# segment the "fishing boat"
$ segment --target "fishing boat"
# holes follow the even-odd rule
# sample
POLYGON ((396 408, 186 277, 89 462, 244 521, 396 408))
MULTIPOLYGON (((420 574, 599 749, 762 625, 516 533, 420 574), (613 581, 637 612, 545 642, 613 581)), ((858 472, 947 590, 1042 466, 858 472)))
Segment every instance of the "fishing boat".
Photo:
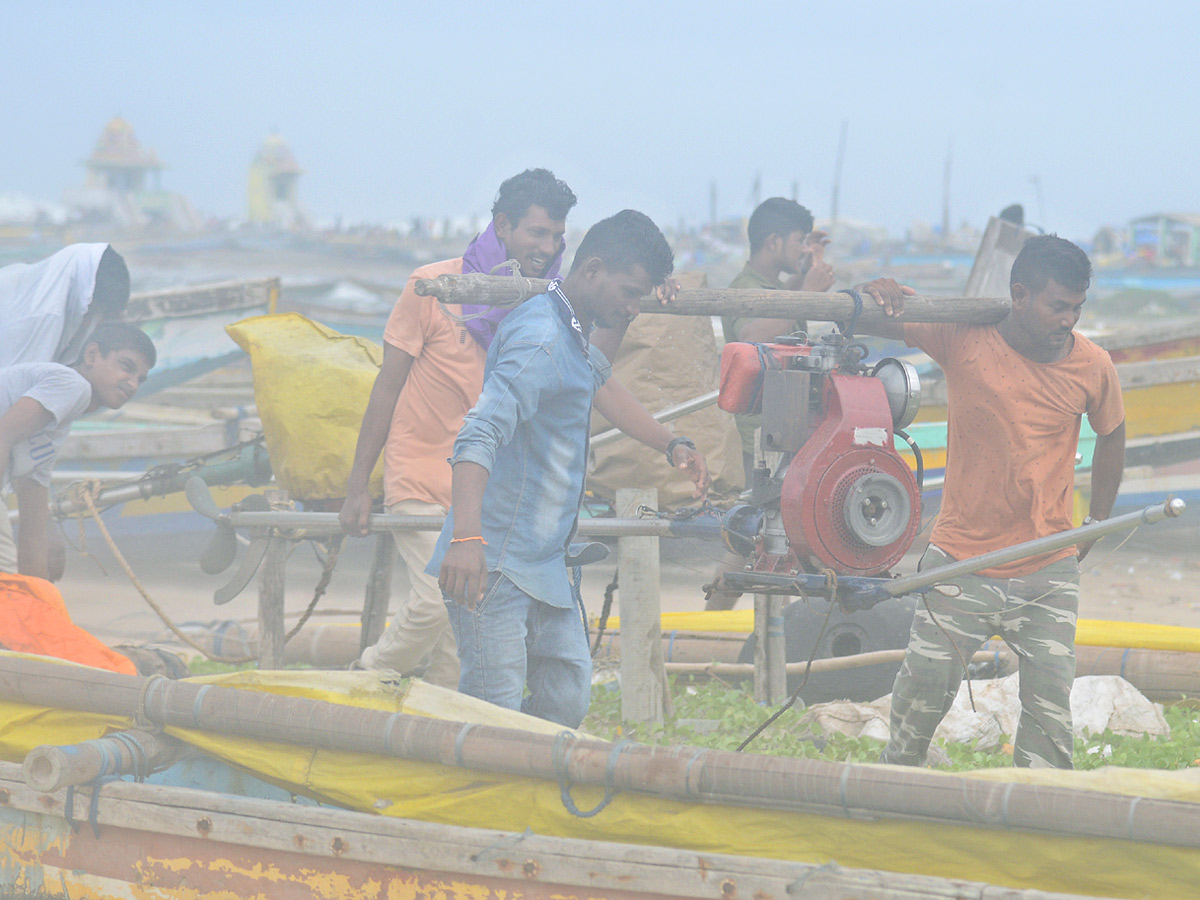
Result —
POLYGON ((158 352, 158 361, 141 390, 143 396, 179 384, 228 364, 240 356, 240 350, 226 337, 224 326, 240 318, 274 311, 279 297, 279 278, 249 281, 233 281, 133 294, 126 309, 126 318, 146 331, 154 341, 158 352))
POLYGON ((0 779, 0 884, 53 897, 607 897, 816 898, 1065 900, 1069 897, 1190 897, 1200 877, 1200 802, 1191 786, 1165 773, 1108 771, 1096 773, 998 771, 961 774, 601 741, 414 682, 388 682, 371 673, 251 672, 170 682, 5 654, 0 657, 0 713, 4 718, 0 779), (144 778, 155 764, 170 766, 157 777, 144 778), (169 783, 172 770, 193 787, 169 783))

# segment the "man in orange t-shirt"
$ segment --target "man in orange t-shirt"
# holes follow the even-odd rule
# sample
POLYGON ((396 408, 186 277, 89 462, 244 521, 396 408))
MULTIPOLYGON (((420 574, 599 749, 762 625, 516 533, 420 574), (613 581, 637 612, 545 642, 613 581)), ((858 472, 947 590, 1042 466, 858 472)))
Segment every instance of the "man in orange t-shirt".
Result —
MULTIPOLYGON (((365 536, 372 503, 368 482, 381 451, 385 462, 385 506, 389 513, 403 515, 444 515, 450 505, 452 471, 448 461, 466 413, 475 405, 481 391, 488 344, 508 310, 485 307, 441 307, 436 299, 415 294, 416 280, 469 271, 511 275, 504 262, 515 259, 523 276, 556 277, 564 252, 565 219, 577 200, 568 186, 544 168, 525 170, 501 183, 492 211, 493 221, 468 247, 463 257, 426 265, 413 271, 384 329, 384 359, 364 415, 340 520, 346 533, 365 536)), ((457 689, 460 667, 438 578, 424 574, 435 547, 437 531, 394 531, 398 552, 407 569, 411 589, 377 643, 363 651, 359 663, 366 668, 422 675, 426 682, 457 689)), ((611 379, 596 395, 595 408, 620 430, 663 452, 676 445, 675 434, 654 419, 616 379, 611 379)), ((692 446, 677 447, 671 463, 685 469, 701 491, 708 488, 707 462, 692 446)), ((613 328, 592 338, 608 354, 614 353, 624 329, 613 328)), ((673 289, 658 294, 664 303, 673 296, 673 289)))
MULTIPOLYGON (((464 272, 464 258, 487 257, 485 268, 515 258, 523 274, 541 278, 558 269, 564 248, 565 218, 577 199, 568 186, 545 169, 532 169, 505 180, 498 192, 489 229, 474 240, 464 256, 423 266, 413 271, 384 328, 384 359, 365 412, 340 519, 348 534, 365 534, 372 503, 368 485, 371 472, 382 451, 385 464, 385 503, 388 513, 404 515, 444 515, 450 505, 451 469, 447 461, 466 412, 475 404, 481 390, 488 342, 495 329, 496 311, 465 311, 460 307, 441 308, 436 299, 415 294, 416 280, 464 272)), ((436 543, 437 531, 394 531, 398 552, 407 569, 411 590, 376 645, 365 649, 359 662, 366 668, 392 670, 406 675, 423 670, 426 681, 450 688, 458 687, 459 664, 438 580, 423 573, 436 543)))
MULTIPOLYGON (((1106 519, 1114 504, 1123 469, 1125 436, 1123 403, 1116 371, 1106 351, 1074 331, 1090 284, 1091 263, 1081 249, 1054 234, 1029 238, 1014 263, 1010 277, 1011 314, 995 326, 900 323, 879 329, 927 352, 945 371, 948 396, 947 468, 941 510, 919 568, 923 570, 1071 529, 1075 457, 1081 420, 1085 413, 1096 435, 1089 520, 1106 519)), ((947 581, 955 590, 929 592, 917 609, 908 648, 892 694, 890 739, 881 759, 887 763, 922 765, 935 729, 950 708, 964 673, 963 665, 986 639, 998 633, 1019 657, 1022 713, 1014 743, 1015 765, 1072 768, 1073 737, 1069 697, 1075 673, 1075 639, 1080 561, 1091 545, 1051 552, 947 581)), ((872 292, 885 308, 895 298, 872 292)))

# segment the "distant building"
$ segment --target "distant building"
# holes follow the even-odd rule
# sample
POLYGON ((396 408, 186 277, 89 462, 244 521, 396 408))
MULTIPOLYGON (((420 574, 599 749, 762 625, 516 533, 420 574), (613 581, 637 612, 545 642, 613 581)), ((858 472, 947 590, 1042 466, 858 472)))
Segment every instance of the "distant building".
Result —
POLYGON ((298 201, 298 178, 303 172, 286 142, 279 134, 270 134, 263 143, 250 166, 248 184, 248 216, 252 223, 290 229, 303 226, 306 221, 298 201))
POLYGON ((1153 264, 1167 266, 1200 267, 1200 215, 1159 213, 1140 217, 1129 222, 1130 243, 1135 258, 1153 264))
POLYGON ((87 190, 107 191, 117 194, 139 194, 148 190, 161 191, 161 173, 163 166, 154 151, 141 147, 130 124, 118 115, 108 122, 96 144, 91 156, 85 162, 87 173, 85 186, 87 190))
POLYGON ((87 222, 116 225, 133 230, 195 230, 203 224, 185 197, 161 190, 161 174, 164 166, 154 151, 141 146, 129 122, 117 115, 106 124, 91 154, 84 162, 86 172, 84 188, 67 192, 66 202, 78 216, 87 222))

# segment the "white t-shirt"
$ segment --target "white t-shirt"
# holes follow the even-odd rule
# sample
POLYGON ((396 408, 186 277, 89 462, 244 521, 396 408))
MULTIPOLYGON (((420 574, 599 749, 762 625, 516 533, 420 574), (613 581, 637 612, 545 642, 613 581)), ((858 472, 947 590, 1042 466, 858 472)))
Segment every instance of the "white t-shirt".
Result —
POLYGON ((70 364, 77 360, 63 357, 81 352, 78 339, 84 316, 92 301, 97 270, 107 243, 73 244, 43 260, 30 264, 14 264, 0 268, 0 367, 33 362, 59 362, 70 364))
POLYGON ((0 417, 24 396, 33 399, 51 413, 53 420, 43 431, 15 445, 11 451, 6 481, 28 476, 45 487, 50 485, 50 474, 56 457, 70 429, 71 422, 86 411, 92 399, 92 385, 74 369, 55 363, 26 363, 0 369, 0 417))

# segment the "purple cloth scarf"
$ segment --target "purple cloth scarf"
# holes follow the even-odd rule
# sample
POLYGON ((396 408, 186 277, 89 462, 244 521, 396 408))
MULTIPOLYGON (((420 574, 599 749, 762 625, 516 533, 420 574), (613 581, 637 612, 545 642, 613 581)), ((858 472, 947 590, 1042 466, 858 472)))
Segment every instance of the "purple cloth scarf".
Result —
MULTIPOLYGON (((507 249, 496 233, 493 222, 471 242, 463 256, 463 274, 473 272, 493 275, 492 270, 506 262, 509 258, 507 249)), ((464 325, 473 338, 486 350, 489 346, 502 320, 511 310, 492 306, 463 304, 462 313, 466 320, 464 325)), ((551 279, 558 277, 566 244, 552 260, 543 277, 551 279)), ((511 267, 504 267, 494 273, 500 275, 513 275, 511 267)))

